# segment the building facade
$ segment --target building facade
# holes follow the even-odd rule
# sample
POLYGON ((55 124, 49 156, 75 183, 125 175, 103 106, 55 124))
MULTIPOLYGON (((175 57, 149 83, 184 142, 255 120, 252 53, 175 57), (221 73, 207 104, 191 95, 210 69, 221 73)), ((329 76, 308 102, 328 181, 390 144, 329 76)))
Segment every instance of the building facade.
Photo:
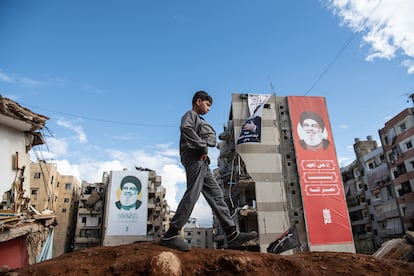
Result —
MULTIPOLYGON (((167 202, 166 197, 166 188, 162 184, 162 180, 161 176, 156 175, 156 172, 152 170, 148 170, 149 174, 148 185, 148 206, 147 229, 147 235, 152 238, 152 241, 157 241, 161 238, 164 233, 164 229, 163 226, 166 219, 166 215, 170 209, 167 202)), ((140 170, 144 170, 146 169, 140 168, 136 168, 140 170)))
POLYGON ((85 181, 82 181, 81 192, 78 209, 74 245, 74 250, 91 247, 100 246, 102 241, 102 233, 104 210, 106 188, 103 183, 89 183, 85 181))
POLYGON ((398 203, 385 156, 383 148, 377 146, 377 142, 373 140, 369 135, 366 140, 355 139, 354 148, 356 160, 347 166, 341 169, 342 176, 346 193, 346 197, 350 216, 354 240, 357 253, 372 254, 380 247, 383 242, 396 237, 401 237, 404 232, 398 210, 398 203))
MULTIPOLYGON (((331 130, 323 97, 280 97, 273 95, 245 94, 233 94, 229 121, 220 136, 217 178, 225 193, 226 200, 237 226, 240 231, 258 231, 259 239, 242 245, 248 250, 266 252, 275 241, 282 237, 295 237, 291 247, 286 249, 287 253, 306 251, 340 251, 355 252, 344 193, 336 158, 332 136, 326 134, 326 129, 331 130), (321 142, 321 147, 309 151, 302 147, 299 138, 304 132, 299 132, 299 114, 305 113, 307 106, 313 107, 314 112, 324 111, 325 124, 321 122, 325 133, 320 135, 330 140, 321 142), (317 205, 327 200, 335 203, 327 203, 328 209, 317 205), (316 159, 315 153, 327 157, 320 160, 316 159), (322 179, 320 183, 315 183, 313 179, 322 179), (343 225, 347 226, 345 230, 339 230, 343 225), (330 149, 326 148, 330 142, 330 149), (324 179, 330 179, 327 183, 324 179), (308 219, 312 216, 316 219, 308 219), (335 216, 339 213, 340 217, 335 216), (322 237, 321 232, 325 233, 322 237)), ((219 224, 214 219, 217 247, 223 247, 226 242, 219 224)))
POLYGON ((30 185, 30 151, 36 146, 44 144, 44 140, 42 132, 48 119, 48 117, 36 113, 20 105, 12 100, 0 96, 0 177, 0 222, 2 226, 0 230, 0 266, 7 266, 10 268, 17 268, 37 262, 41 254, 41 250, 49 233, 53 227, 54 219, 34 212, 30 207, 31 192, 30 185))
POLYGON ((384 150, 386 159, 388 164, 398 201, 399 208, 399 212, 402 218, 405 231, 414 231, 414 146, 414 108, 407 108, 385 123, 385 126, 379 130, 380 137, 384 150))
POLYGON ((73 240, 75 231, 76 219, 80 190, 80 183, 78 179, 69 175, 61 175, 57 170, 57 165, 54 163, 46 163, 44 160, 39 162, 31 164, 30 192, 33 198, 31 202, 32 206, 40 212, 55 214, 57 223, 54 228, 53 243, 53 258, 73 250, 73 240))
POLYGON ((168 226, 168 218, 170 211, 169 207, 165 198, 166 190, 162 185, 160 176, 156 175, 155 171, 143 168, 136 168, 135 172, 126 170, 106 172, 103 175, 102 183, 91 183, 83 182, 81 196, 79 204, 75 240, 75 249, 98 246, 111 246, 129 243, 137 241, 158 241, 162 236, 168 226), (134 205, 133 209, 121 207, 123 194, 127 197, 131 190, 127 190, 123 189, 124 183, 135 182, 137 190, 133 200, 140 203, 134 205))

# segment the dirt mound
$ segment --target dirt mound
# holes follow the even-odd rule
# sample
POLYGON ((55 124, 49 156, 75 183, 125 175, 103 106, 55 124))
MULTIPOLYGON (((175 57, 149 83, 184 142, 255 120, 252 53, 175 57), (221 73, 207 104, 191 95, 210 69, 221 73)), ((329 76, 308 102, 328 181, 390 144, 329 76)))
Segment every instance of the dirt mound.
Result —
POLYGON ((163 247, 155 243, 145 242, 111 247, 97 247, 79 250, 50 260, 5 273, 2 275, 120 275, 124 276, 131 275, 308 275, 414 275, 414 263, 374 257, 368 255, 332 252, 309 252, 286 256, 274 254, 245 251, 192 248, 190 252, 183 252, 163 247))

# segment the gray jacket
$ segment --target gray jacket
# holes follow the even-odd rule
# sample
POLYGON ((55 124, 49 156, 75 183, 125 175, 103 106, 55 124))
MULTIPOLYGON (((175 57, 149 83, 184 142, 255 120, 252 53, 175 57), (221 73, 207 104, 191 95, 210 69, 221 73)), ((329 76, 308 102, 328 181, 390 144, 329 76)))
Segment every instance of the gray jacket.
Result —
POLYGON ((214 146, 216 141, 215 133, 212 127, 203 128, 204 121, 200 118, 198 114, 192 110, 188 110, 183 116, 181 120, 180 131, 180 153, 182 161, 191 161, 200 159, 201 155, 208 153, 208 146, 214 146), (208 133, 204 133, 206 129, 208 133), (214 140, 214 145, 213 144, 212 140, 214 140))

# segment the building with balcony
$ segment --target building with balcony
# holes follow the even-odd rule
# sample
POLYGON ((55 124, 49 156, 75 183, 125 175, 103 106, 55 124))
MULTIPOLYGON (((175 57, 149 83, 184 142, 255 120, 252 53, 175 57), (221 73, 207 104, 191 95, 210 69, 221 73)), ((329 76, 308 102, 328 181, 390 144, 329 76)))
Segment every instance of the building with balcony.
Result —
POLYGON ((33 198, 31 202, 33 208, 41 212, 56 215, 56 224, 54 228, 53 241, 53 258, 73 250, 73 240, 75 231, 76 219, 80 189, 80 182, 76 177, 69 175, 61 175, 57 170, 57 165, 54 163, 48 163, 44 161, 40 161, 37 163, 31 163, 30 193, 33 198))
POLYGON ((124 244, 141 240, 150 241, 155 241, 159 240, 165 231, 167 220, 170 210, 165 198, 166 190, 162 185, 161 180, 161 176, 157 176, 155 171, 148 169, 137 167, 135 171, 118 171, 104 172, 101 183, 89 183, 83 181, 78 211, 74 246, 75 250, 82 248, 88 247, 124 244), (138 199, 141 203, 133 209, 118 209, 117 200, 121 198, 122 189, 120 186, 119 175, 122 180, 125 176, 130 179, 136 177, 140 180, 139 191, 134 200, 138 199))
MULTIPOLYGON (((399 208, 399 214, 401 214, 405 231, 414 231, 414 146, 414 108, 407 108, 385 123, 385 126, 379 130, 379 133, 388 165, 391 172, 391 178, 393 182, 393 186, 397 197, 399 208)), ((414 94, 410 96, 414 99, 414 94)))
POLYGON ((81 192, 79 202, 75 235, 74 242, 74 250, 91 247, 100 246, 101 244, 105 198, 106 186, 102 183, 89 183, 85 181, 82 181, 81 192))
MULTIPOLYGON (((219 169, 214 172, 224 192, 226 200, 237 226, 240 231, 258 231, 259 239, 242 245, 246 250, 266 252, 277 240, 287 253, 307 251, 336 251, 355 252, 345 198, 325 103, 323 97, 281 97, 273 95, 247 94, 233 94, 231 103, 229 119, 223 131, 219 136, 220 141, 218 145, 220 152, 218 163, 219 169), (318 144, 306 147, 301 137, 305 135, 302 124, 302 114, 310 114, 309 110, 324 120, 318 120, 324 139, 318 144), (289 241, 293 246, 286 247, 286 238, 295 237, 295 241, 289 241)), ((215 240, 218 248, 225 246, 224 233, 216 219, 214 219, 215 240)))
POLYGON ((383 148, 377 146, 377 142, 372 139, 369 135, 365 141, 355 138, 354 151, 357 159, 347 166, 341 169, 342 176, 346 193, 346 197, 351 221, 352 230, 357 253, 372 254, 380 247, 383 242, 396 237, 401 237, 404 232, 398 210, 398 204, 383 148))
POLYGON ((211 227, 200 227, 197 223, 197 219, 195 218, 190 218, 182 230, 183 232, 183 239, 187 242, 193 247, 202 248, 214 248, 213 228, 211 227))
POLYGON ((162 180, 161 176, 157 176, 155 171, 142 168, 137 168, 137 170, 148 170, 148 203, 147 232, 147 236, 151 238, 153 241, 157 241, 161 238, 164 233, 163 225, 166 220, 166 214, 168 214, 170 210, 166 198, 166 190, 164 186, 162 186, 162 180))

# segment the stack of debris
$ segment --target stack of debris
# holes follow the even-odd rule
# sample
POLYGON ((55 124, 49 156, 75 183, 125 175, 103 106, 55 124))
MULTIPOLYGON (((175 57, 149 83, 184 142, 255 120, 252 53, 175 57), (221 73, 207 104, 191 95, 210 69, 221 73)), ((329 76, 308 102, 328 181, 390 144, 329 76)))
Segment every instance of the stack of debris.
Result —
POLYGON ((394 239, 384 242, 381 246, 373 255, 375 257, 393 259, 401 261, 410 262, 414 262, 414 232, 410 231, 407 231, 403 238, 394 239))

